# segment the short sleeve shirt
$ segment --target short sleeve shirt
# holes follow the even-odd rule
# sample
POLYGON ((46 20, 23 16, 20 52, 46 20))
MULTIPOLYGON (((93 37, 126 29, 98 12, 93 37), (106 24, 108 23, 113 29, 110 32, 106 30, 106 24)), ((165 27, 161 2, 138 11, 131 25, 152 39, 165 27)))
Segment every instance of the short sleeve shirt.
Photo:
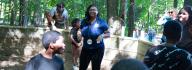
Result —
POLYGON ((70 32, 70 33, 75 41, 78 43, 80 43, 81 39, 82 38, 78 38, 81 36, 78 36, 78 33, 79 29, 73 27, 70 32))
POLYGON ((93 21, 91 25, 90 23, 85 20, 87 19, 85 19, 81 22, 81 26, 80 26, 82 33, 83 39, 84 37, 83 43, 83 47, 91 49, 99 48, 100 47, 104 47, 103 39, 100 43, 95 42, 97 41, 95 40, 99 37, 98 36, 104 33, 104 31, 108 30, 108 26, 107 23, 103 20, 99 18, 97 18, 94 22, 93 21), (89 39, 93 40, 92 41, 92 44, 88 44, 87 41, 89 39))
POLYGON ((52 59, 48 59, 44 57, 40 54, 39 54, 34 57, 26 64, 25 69, 26 70, 64 70, 64 64, 63 60, 59 57, 55 55, 55 57, 54 55, 52 59))

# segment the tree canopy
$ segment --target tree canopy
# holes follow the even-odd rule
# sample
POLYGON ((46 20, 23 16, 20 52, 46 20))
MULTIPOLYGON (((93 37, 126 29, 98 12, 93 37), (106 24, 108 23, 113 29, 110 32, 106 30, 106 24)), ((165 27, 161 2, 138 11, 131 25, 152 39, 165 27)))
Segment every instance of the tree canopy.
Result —
POLYGON ((168 10, 174 8, 178 10, 183 7, 184 3, 185 0, 0 0, 0 24, 6 25, 17 26, 43 26, 45 23, 45 19, 46 21, 44 14, 45 11, 49 11, 52 7, 56 6, 57 3, 62 2, 65 4, 65 8, 68 10, 69 16, 69 21, 74 18, 83 18, 85 13, 86 8, 91 4, 96 4, 98 7, 100 12, 101 17, 108 21, 110 15, 122 18, 122 13, 124 16, 124 21, 126 25, 126 32, 127 34, 129 30, 128 28, 138 29, 142 29, 146 30, 150 28, 152 28, 156 29, 156 31, 160 30, 161 26, 156 25, 158 19, 168 10), (133 9, 134 14, 128 13, 133 9), (131 10, 130 8, 132 3, 133 4, 134 4, 131 10), (133 22, 133 25, 128 25, 128 24, 133 22), (129 18, 129 16, 133 16, 133 18, 129 18), (130 19, 135 19, 131 22, 128 22, 132 20, 130 19), (113 11, 109 10, 112 9, 113 11), (111 13, 113 14, 108 14, 111 13))

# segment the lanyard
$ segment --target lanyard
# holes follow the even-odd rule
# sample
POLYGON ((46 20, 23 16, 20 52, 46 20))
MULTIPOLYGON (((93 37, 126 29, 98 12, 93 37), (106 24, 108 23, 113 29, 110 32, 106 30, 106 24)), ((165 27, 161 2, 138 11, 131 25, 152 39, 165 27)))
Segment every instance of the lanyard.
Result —
POLYGON ((88 37, 87 44, 91 45, 93 42, 90 36, 92 24, 94 24, 96 22, 94 21, 89 24, 91 25, 88 25, 88 37))
POLYGON ((88 25, 88 39, 92 38, 90 37, 91 29, 91 25, 88 25))
POLYGON ((91 37, 90 34, 91 36, 91 30, 92 24, 93 26, 96 22, 97 24, 97 19, 96 19, 88 25, 88 39, 92 38, 91 37))

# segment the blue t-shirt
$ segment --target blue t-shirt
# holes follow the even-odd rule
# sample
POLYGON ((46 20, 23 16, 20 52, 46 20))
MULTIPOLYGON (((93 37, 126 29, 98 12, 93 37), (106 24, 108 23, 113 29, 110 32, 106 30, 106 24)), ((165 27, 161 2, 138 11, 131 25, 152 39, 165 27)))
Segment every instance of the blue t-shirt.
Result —
POLYGON ((84 37, 83 43, 83 47, 86 48, 93 49, 100 48, 104 48, 103 38, 100 43, 97 43, 96 38, 97 40, 98 36, 104 33, 104 31, 108 30, 108 26, 106 22, 103 20, 99 18, 98 18, 93 22, 91 23, 86 20, 87 19, 82 20, 80 28, 81 28, 83 39, 84 37), (89 39, 93 40, 92 41, 92 44, 88 44, 87 41, 89 39))

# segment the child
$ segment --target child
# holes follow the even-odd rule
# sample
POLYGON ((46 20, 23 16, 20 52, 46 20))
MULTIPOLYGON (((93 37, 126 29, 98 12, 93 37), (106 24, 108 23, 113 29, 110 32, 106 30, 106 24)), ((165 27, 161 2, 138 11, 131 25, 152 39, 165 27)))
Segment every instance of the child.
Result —
POLYGON ((192 63, 192 57, 190 53, 184 50, 177 48, 176 44, 179 42, 182 35, 181 36, 182 30, 182 28, 178 21, 173 20, 169 20, 171 21, 167 21, 164 26, 163 34, 166 38, 167 39, 166 43, 150 48, 147 52, 144 58, 144 62, 150 69, 151 70, 186 70, 192 63))
POLYGON ((72 28, 70 32, 70 37, 72 44, 72 49, 73 63, 73 68, 76 70, 77 66, 78 66, 78 62, 77 61, 80 55, 80 54, 82 43, 81 44, 82 38, 80 30, 80 19, 76 18, 72 21, 71 25, 72 23, 72 28))

